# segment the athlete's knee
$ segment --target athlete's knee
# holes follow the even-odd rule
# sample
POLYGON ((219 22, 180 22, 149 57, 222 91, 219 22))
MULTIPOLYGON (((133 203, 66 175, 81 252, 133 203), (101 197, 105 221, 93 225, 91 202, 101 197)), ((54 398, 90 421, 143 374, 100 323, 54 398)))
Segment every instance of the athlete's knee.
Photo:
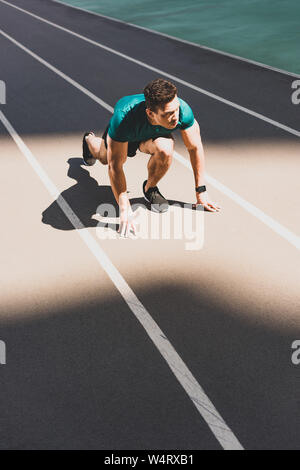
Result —
POLYGON ((99 155, 98 160, 104 165, 108 165, 108 163, 107 156, 103 156, 99 155))
POLYGON ((103 138, 100 147, 99 153, 97 158, 98 158, 103 165, 107 165, 108 164, 107 155, 107 150, 103 138))
POLYGON ((172 160, 173 153, 173 149, 169 148, 162 148, 157 151, 158 158, 162 164, 170 164, 172 160))
POLYGON ((159 138, 154 141, 156 149, 156 153, 160 157, 158 158, 164 162, 168 162, 172 159, 174 148, 174 140, 171 138, 159 138))

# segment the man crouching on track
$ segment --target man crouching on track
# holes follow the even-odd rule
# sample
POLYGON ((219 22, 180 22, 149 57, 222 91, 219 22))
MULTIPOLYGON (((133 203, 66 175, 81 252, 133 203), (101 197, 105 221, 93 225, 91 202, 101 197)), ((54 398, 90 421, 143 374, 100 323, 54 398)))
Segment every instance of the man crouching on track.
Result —
POLYGON ((204 154, 201 139, 199 126, 189 105, 177 96, 177 89, 175 85, 166 80, 160 78, 153 81, 146 86, 143 94, 125 96, 118 101, 114 109, 114 113, 102 137, 96 137, 93 132, 85 133, 83 139, 83 158, 86 165, 92 165, 98 160, 104 165, 108 164, 108 170, 112 189, 120 211, 120 222, 119 231, 122 236, 128 236, 131 230, 135 233, 133 215, 127 193, 126 180, 123 167, 127 157, 134 157, 138 148, 141 152, 152 155, 148 163, 148 178, 143 184, 143 191, 145 199, 150 202, 152 210, 159 212, 165 212, 168 208, 168 202, 160 192, 157 185, 170 167, 174 148, 174 139, 171 133, 176 129, 180 129, 183 141, 189 153, 195 180, 196 204, 200 204, 207 210, 213 212, 219 211, 220 207, 209 200, 206 191, 204 169, 204 154))

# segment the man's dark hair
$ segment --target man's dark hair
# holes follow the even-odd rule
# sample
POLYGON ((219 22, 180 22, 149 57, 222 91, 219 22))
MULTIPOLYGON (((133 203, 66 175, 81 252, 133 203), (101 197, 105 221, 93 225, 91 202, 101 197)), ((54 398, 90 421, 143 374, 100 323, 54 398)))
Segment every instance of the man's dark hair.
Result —
POLYGON ((167 103, 173 100, 177 93, 177 89, 175 85, 164 79, 160 78, 152 81, 144 87, 144 91, 146 106, 148 108, 152 111, 157 112, 157 109, 161 107, 167 103))

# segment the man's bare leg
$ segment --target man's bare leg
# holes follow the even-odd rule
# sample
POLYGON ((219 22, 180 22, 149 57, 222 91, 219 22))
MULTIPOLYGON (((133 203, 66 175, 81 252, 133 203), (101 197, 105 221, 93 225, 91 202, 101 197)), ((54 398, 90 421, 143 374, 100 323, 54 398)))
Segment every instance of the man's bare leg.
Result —
POLYGON ((93 134, 90 134, 85 138, 88 145, 89 150, 94 158, 100 161, 101 163, 105 165, 108 163, 107 160, 107 151, 105 146, 104 139, 97 137, 93 134))
POLYGON ((145 187, 145 192, 151 187, 155 187, 162 178, 165 175, 171 164, 174 147, 174 141, 172 136, 170 137, 160 137, 153 141, 151 139, 145 142, 141 142, 139 147, 142 152, 150 154, 151 156, 148 163, 148 176, 147 183, 145 187))

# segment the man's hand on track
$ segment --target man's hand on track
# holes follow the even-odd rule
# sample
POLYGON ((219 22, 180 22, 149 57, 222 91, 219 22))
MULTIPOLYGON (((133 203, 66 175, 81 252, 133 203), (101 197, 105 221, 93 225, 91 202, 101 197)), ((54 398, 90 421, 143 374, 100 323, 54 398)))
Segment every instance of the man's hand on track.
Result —
POLYGON ((132 212, 131 208, 130 208, 121 212, 120 217, 120 223, 119 227, 118 232, 122 238, 127 238, 129 237, 131 233, 136 237, 136 227, 134 221, 136 217, 134 213, 132 212))
POLYGON ((192 207, 196 209, 198 205, 200 205, 204 207, 204 209, 210 212, 219 212, 221 209, 221 207, 217 204, 211 201, 208 196, 206 190, 205 192, 199 193, 197 193, 197 200, 196 204, 192 205, 194 206, 192 207))

